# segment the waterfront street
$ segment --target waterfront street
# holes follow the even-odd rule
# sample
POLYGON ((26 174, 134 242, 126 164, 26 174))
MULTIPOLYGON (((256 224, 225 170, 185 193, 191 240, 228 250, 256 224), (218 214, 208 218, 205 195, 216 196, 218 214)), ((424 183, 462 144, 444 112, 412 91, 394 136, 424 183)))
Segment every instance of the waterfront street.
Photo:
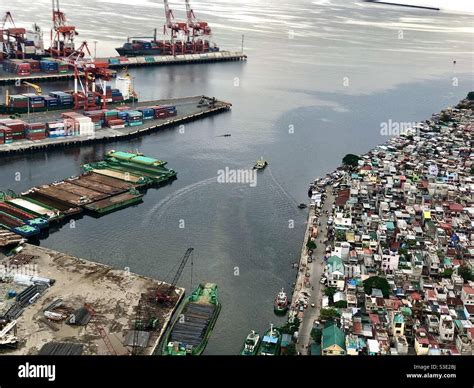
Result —
MULTIPOLYGON (((320 217, 318 219, 321 225, 318 231, 318 235, 316 239, 316 248, 313 253, 313 261, 309 266, 310 278, 310 283, 313 289, 311 289, 311 296, 309 299, 308 307, 305 311, 300 327, 297 347, 297 351, 305 356, 308 352, 311 336, 310 336, 314 320, 318 319, 321 307, 323 287, 320 282, 324 267, 324 257, 326 245, 321 242, 325 240, 327 233, 327 226, 328 216, 327 212, 331 214, 334 197, 332 193, 332 185, 326 188, 326 198, 321 209, 320 217), (312 304, 316 305, 313 309, 312 304)), ((308 256, 306 246, 307 239, 303 245, 301 263, 307 263, 308 256)), ((311 222, 315 212, 311 208, 308 220, 308 230, 312 226, 311 222)))

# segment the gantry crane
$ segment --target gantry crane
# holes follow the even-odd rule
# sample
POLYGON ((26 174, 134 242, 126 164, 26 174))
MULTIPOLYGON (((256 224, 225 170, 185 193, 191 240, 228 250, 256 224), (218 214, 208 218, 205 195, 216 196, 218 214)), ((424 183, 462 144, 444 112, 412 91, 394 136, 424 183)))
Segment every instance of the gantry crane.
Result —
POLYGON ((17 28, 14 21, 11 13, 7 11, 2 21, 0 28, 0 59, 6 57, 10 58, 12 57, 25 59, 25 52, 26 28, 17 28), (10 23, 11 27, 7 27, 10 23))
MULTIPOLYGON (((153 296, 153 298, 156 303, 168 305, 173 302, 172 293, 176 288, 176 285, 190 256, 191 256, 195 248, 188 248, 182 259, 179 267, 169 287, 165 291, 161 290, 157 292, 153 296)), ((192 259, 191 261, 191 266, 192 265, 192 259)))
POLYGON ((86 41, 84 41, 77 50, 74 50, 68 57, 61 59, 74 68, 74 109, 80 109, 89 110, 98 108, 96 101, 98 98, 100 101, 100 108, 106 109, 106 84, 113 76, 113 72, 108 67, 108 62, 95 60, 92 56, 86 41), (97 91, 97 83, 100 87, 102 91, 97 91))
POLYGON ((49 50, 51 56, 56 57, 61 57, 70 55, 75 50, 74 41, 75 36, 78 35, 76 27, 68 24, 65 13, 60 10, 59 4, 59 0, 52 0, 52 15, 53 27, 51 31, 51 46, 49 50))
POLYGON ((206 51, 205 45, 209 46, 209 41, 204 41, 199 38, 204 37, 210 37, 211 33, 211 29, 206 21, 197 21, 193 10, 191 7, 189 0, 185 0, 186 4, 187 25, 188 29, 188 41, 190 37, 193 47, 193 52, 206 51))
POLYGON ((176 40, 180 35, 187 36, 188 32, 187 23, 185 22, 175 22, 173 12, 169 6, 168 0, 164 0, 164 5, 166 22, 164 26, 164 34, 166 35, 168 31, 170 32, 171 54, 174 55, 179 52, 184 55, 184 43, 181 41, 176 40))

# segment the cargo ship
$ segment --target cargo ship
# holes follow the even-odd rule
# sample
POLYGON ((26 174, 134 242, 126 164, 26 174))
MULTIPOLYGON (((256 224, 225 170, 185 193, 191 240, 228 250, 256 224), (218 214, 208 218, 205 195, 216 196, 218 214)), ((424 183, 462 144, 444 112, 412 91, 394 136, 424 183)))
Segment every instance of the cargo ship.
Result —
POLYGON ((247 336, 242 350, 240 355, 251 356, 256 355, 257 353, 258 348, 260 339, 260 335, 256 332, 253 329, 247 336))
POLYGON ((275 313, 280 315, 285 314, 288 309, 289 305, 289 303, 287 295, 284 291, 284 289, 281 289, 281 290, 277 295, 274 302, 274 311, 275 313))
POLYGON ((281 335, 279 329, 274 328, 272 323, 271 326, 265 333, 262 339, 261 343, 257 352, 257 355, 268 356, 280 355, 281 335))
POLYGON ((218 46, 212 45, 207 41, 184 42, 178 41, 173 43, 153 40, 131 40, 133 41, 124 43, 123 46, 116 49, 120 56, 128 57, 143 56, 156 56, 177 55, 194 54, 216 52, 220 51, 218 46))
POLYGON ((177 316, 177 318, 165 337, 163 344, 163 355, 201 355, 206 346, 221 309, 221 305, 218 300, 217 289, 217 285, 212 283, 199 284, 197 289, 187 298, 177 316), (179 318, 184 316, 184 321, 179 318))

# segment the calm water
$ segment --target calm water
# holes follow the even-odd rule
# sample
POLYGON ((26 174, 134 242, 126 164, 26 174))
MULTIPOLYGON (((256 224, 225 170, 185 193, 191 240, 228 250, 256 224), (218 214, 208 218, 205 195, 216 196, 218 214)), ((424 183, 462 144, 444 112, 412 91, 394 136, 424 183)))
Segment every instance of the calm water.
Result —
MULTIPOLYGON (((308 183, 315 177, 336 168, 346 152, 361 153, 386 140, 380 133, 380 124, 389 120, 410 122, 427 118, 430 114, 458 101, 473 87, 471 78, 473 29, 470 16, 452 12, 441 13, 376 6, 350 0, 318 1, 238 1, 193 1, 198 18, 208 20, 214 30, 216 42, 224 49, 240 49, 241 34, 245 34, 245 50, 249 56, 248 62, 138 69, 132 71, 141 100, 165 97, 204 94, 231 101, 234 107, 231 112, 186 125, 184 134, 172 129, 131 141, 0 160, 0 186, 18 191, 79 173, 81 163, 100 159, 108 149, 139 150, 146 154, 167 160, 170 167, 178 171, 178 179, 168 186, 148 191, 142 204, 99 219, 86 217, 77 221, 74 228, 64 227, 41 242, 43 246, 169 281, 187 247, 194 247, 194 281, 213 281, 219 284, 223 309, 206 351, 210 354, 236 354, 249 329, 264 330, 270 322, 279 323, 273 314, 273 298, 281 287, 290 288, 295 276, 290 264, 297 260, 303 237, 305 213, 297 209, 295 203, 305 201, 308 183), (262 155, 270 162, 270 168, 259 174, 257 187, 240 184, 217 184, 217 170, 225 168, 248 168, 262 155), (231 132, 232 138, 216 137, 231 132), (21 173, 21 180, 15 181, 16 172, 21 173)), ((163 23, 161 2, 136 0, 134 9, 126 1, 110 0, 77 2, 62 0, 62 8, 81 33, 80 39, 96 40, 99 55, 111 55, 128 35, 147 34, 163 23)), ((33 19, 46 29, 50 19, 50 0, 29 3, 30 13, 21 12, 23 1, 12 0, 9 6, 18 24, 30 25, 33 19)), ((176 18, 184 17, 181 2, 172 1, 176 18)), ((66 83, 42 84, 46 91, 71 86, 66 83)), ((188 266, 179 283, 187 288, 190 284, 190 271, 188 266)))

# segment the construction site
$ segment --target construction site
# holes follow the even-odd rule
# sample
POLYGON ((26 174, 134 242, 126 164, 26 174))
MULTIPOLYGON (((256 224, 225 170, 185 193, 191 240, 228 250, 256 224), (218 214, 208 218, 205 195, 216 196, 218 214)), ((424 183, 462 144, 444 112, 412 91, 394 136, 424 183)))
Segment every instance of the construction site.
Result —
POLYGON ((132 273, 126 269, 120 270, 33 245, 25 244, 12 255, 0 257, 0 354, 19 355, 147 355, 153 354, 170 322, 174 312, 184 295, 184 289, 175 286, 188 260, 192 256, 193 248, 188 249, 180 262, 178 270, 170 284, 132 273))

